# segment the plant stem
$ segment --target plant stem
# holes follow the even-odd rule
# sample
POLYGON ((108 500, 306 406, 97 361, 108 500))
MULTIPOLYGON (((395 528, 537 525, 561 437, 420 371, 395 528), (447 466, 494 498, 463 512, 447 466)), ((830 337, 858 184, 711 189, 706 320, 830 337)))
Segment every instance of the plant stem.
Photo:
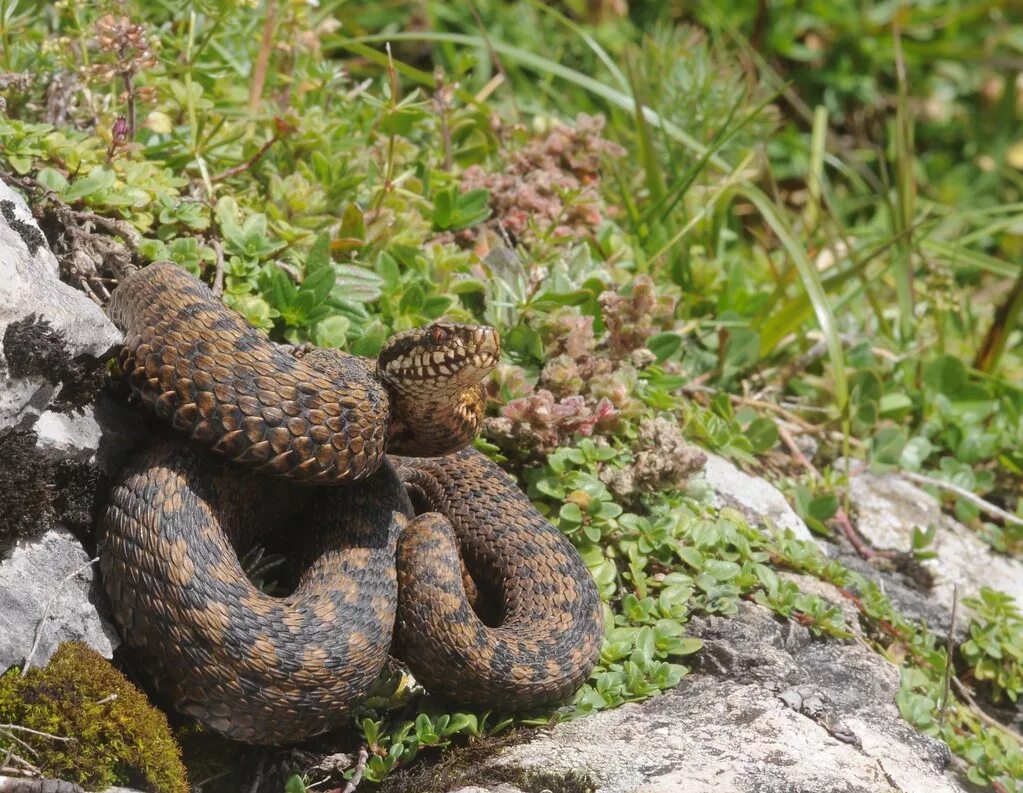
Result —
POLYGON ((126 93, 127 115, 127 120, 128 128, 127 137, 128 141, 134 141, 136 126, 136 111, 135 98, 132 75, 130 71, 126 71, 122 75, 126 93))
POLYGON ((270 57, 273 46, 273 38, 276 13, 276 0, 266 0, 266 11, 260 47, 253 69, 249 95, 249 112, 254 115, 258 109, 263 94, 270 57))
POLYGON ((8 8, 7 0, 0 0, 0 40, 3 46, 3 66, 5 71, 11 71, 10 54, 10 44, 9 33, 7 24, 8 8))
POLYGON ((1019 275, 1005 300, 998 306, 991 324, 976 354, 973 365, 979 371, 990 373, 995 370, 1009 336, 1018 323, 1023 311, 1023 267, 1019 275))

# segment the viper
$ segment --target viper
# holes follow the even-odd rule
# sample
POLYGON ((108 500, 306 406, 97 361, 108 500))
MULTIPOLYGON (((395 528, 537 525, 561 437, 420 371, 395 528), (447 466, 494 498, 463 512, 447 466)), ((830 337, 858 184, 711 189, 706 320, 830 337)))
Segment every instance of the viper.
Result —
POLYGON ((430 693, 470 707, 518 711, 564 701, 589 677, 599 655, 604 624, 595 582, 570 542, 535 509, 510 476, 469 445, 481 425, 485 401, 483 380, 499 360, 497 333, 489 327, 440 322, 392 335, 375 361, 329 349, 298 356, 273 343, 215 296, 203 283, 171 263, 156 263, 126 276, 113 292, 107 311, 126 337, 119 364, 133 393, 168 426, 168 434, 135 454, 115 483, 99 526, 101 570, 116 621, 160 693, 179 710, 229 738, 257 744, 288 743, 329 730, 346 721, 394 652, 430 693), (272 533, 286 535, 299 573, 295 589, 283 598, 266 594, 247 578, 239 556, 272 533))

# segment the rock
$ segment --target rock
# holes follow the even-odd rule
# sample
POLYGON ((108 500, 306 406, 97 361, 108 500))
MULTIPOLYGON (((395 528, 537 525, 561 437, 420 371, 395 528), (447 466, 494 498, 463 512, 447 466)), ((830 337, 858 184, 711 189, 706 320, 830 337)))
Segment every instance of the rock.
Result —
POLYGON ((30 653, 41 620, 39 642, 31 660, 33 666, 44 666, 61 641, 78 640, 83 642, 109 659, 120 642, 115 630, 95 604, 106 604, 99 590, 96 571, 78 540, 68 530, 57 527, 38 538, 20 540, 0 565, 0 670, 22 663, 30 653))
POLYGON ((706 485, 714 492, 714 506, 732 506, 740 510, 751 523, 761 526, 772 524, 783 529, 791 530, 796 537, 806 540, 813 538, 804 521, 792 510, 782 493, 764 480, 744 473, 728 460, 708 452, 704 472, 706 485))
POLYGON ((87 462, 94 461, 101 437, 101 428, 96 420, 93 406, 89 405, 76 412, 63 413, 49 410, 40 415, 34 426, 37 437, 36 447, 54 459, 72 458, 87 462))
POLYGON ((718 793, 781 793, 785 791, 854 791, 866 793, 958 793, 964 789, 945 771, 951 756, 945 744, 917 732, 900 718, 894 699, 899 687, 899 670, 861 644, 814 639, 805 627, 777 620, 767 609, 743 601, 735 618, 705 617, 692 620, 689 632, 705 639, 704 671, 686 677, 677 688, 641 704, 630 704, 530 734, 527 740, 472 761, 470 751, 443 766, 457 773, 434 768, 430 783, 397 784, 388 790, 465 791, 468 783, 496 793, 505 782, 534 793, 543 789, 619 793, 718 793))
POLYGON ((932 597, 946 612, 951 610, 954 584, 958 584, 960 597, 976 595, 984 585, 1012 595, 1023 608, 1023 562, 997 553, 974 532, 945 513, 936 499, 915 485, 893 474, 880 475, 864 472, 850 478, 850 499, 858 513, 858 530, 871 545, 878 549, 911 550, 913 528, 936 527, 935 539, 928 549, 937 556, 921 563, 933 575, 934 583, 932 597))
MULTIPOLYGON (((20 196, 0 182, 0 671, 26 662, 35 667, 44 666, 62 641, 79 640, 109 660, 121 641, 106 616, 107 602, 98 584, 98 571, 77 536, 86 537, 93 531, 93 518, 107 479, 119 469, 126 454, 145 434, 145 421, 101 391, 106 360, 123 338, 99 307, 82 292, 60 281, 58 262, 20 196)), ((111 793, 139 793, 128 788, 111 788, 111 793)))
POLYGON ((94 405, 87 405, 77 411, 61 412, 48 410, 41 415, 33 428, 37 435, 36 448, 50 460, 70 460, 92 464, 109 477, 119 471, 129 453, 148 438, 148 432, 145 421, 138 412, 116 402, 107 395, 102 395, 94 405))
MULTIPOLYGON (((951 608, 932 596, 931 590, 924 587, 910 575, 877 567, 848 547, 838 547, 821 541, 822 547, 832 558, 836 558, 842 565, 872 581, 880 587, 899 613, 927 627, 941 635, 948 635, 951 608)), ((956 622, 955 640, 962 642, 967 638, 967 623, 960 617, 956 622)))
POLYGON ((484 788, 474 785, 461 788, 453 793, 525 793, 520 788, 504 784, 499 784, 495 787, 489 788, 484 788))
MULTIPOLYGON (((54 780, 30 780, 25 778, 0 776, 0 793, 23 793, 27 790, 33 793, 85 793, 83 788, 78 785, 71 783, 54 780)), ((123 787, 109 787, 103 793, 143 793, 134 789, 123 787)))
POLYGON ((0 428, 30 425, 57 394, 61 385, 53 380, 54 372, 12 372, 11 350, 9 329, 13 322, 29 322, 43 318, 63 348, 63 354, 68 362, 84 356, 99 359, 120 343, 122 336, 99 307, 82 292, 60 281, 58 263, 21 197, 0 181, 0 343, 0 378, 7 380, 0 392, 0 428))

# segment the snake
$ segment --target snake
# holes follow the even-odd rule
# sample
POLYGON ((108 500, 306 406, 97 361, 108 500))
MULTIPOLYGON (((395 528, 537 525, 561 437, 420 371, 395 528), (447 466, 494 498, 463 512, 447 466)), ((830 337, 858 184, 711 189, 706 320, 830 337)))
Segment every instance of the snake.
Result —
POLYGON ((113 291, 106 312, 126 337, 118 361, 131 391, 164 429, 134 454, 116 479, 98 525, 100 568, 115 620, 160 698, 224 737, 252 744, 288 744, 334 729, 348 721, 394 654, 428 693, 454 705, 516 713, 564 702, 586 681, 600 657, 604 615, 595 582, 571 542, 537 510, 509 474, 469 445, 482 425, 486 395, 483 381, 501 356, 497 333, 490 327, 438 321, 390 336, 375 360, 325 348, 299 356, 274 343, 216 296, 202 281, 170 262, 158 262, 132 272, 113 291), (287 538, 298 584, 285 597, 267 594, 249 580, 239 559, 270 535, 287 538))

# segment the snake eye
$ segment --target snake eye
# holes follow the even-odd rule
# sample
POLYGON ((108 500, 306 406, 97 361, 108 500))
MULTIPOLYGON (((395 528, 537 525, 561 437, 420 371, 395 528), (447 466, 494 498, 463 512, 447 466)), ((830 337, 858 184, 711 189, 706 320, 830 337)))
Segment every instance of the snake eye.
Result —
POLYGON ((435 326, 429 330, 429 339, 432 344, 439 345, 443 343, 447 338, 447 332, 441 327, 435 326))

